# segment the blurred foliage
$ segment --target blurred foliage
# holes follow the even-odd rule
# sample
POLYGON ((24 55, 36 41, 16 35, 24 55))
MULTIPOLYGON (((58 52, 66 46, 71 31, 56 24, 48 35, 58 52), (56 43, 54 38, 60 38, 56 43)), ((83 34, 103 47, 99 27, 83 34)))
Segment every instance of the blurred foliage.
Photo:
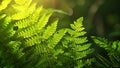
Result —
MULTIPOLYGON (((72 9, 73 13, 73 14, 69 16, 70 15, 64 15, 63 17, 63 15, 60 17, 62 22, 64 23, 60 23, 59 26, 62 27, 68 27, 70 26, 67 24, 70 24, 65 22, 70 22, 75 20, 79 17, 83 16, 84 18, 84 25, 88 33, 88 35, 94 35, 107 37, 107 38, 115 40, 120 38, 120 26, 119 28, 120 24, 120 8, 119 10, 120 3, 119 5, 120 1, 120 0, 60 0, 63 2, 72 9)), ((63 10, 63 8, 58 8, 59 9, 63 10)), ((61 3, 60 6, 62 5, 61 3)), ((64 10, 65 9, 67 8, 64 8, 64 10)))

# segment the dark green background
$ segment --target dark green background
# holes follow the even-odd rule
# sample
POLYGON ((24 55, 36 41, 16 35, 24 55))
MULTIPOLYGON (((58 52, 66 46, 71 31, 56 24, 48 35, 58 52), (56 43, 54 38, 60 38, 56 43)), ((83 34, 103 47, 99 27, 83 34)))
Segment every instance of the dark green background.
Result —
POLYGON ((100 36, 108 38, 112 40, 119 40, 120 38, 120 0, 70 0, 66 3, 69 3, 69 5, 73 10, 73 15, 71 16, 67 16, 67 15, 62 18, 63 23, 61 23, 63 24, 59 23, 60 27, 66 26, 69 27, 68 23, 66 22, 71 22, 82 16, 84 17, 84 25, 86 29, 87 33, 87 34, 91 36, 91 35, 100 36), (92 14, 91 11, 94 11, 92 14), (71 6, 72 3, 72 8, 71 6), (91 8, 92 6, 92 10, 91 8))

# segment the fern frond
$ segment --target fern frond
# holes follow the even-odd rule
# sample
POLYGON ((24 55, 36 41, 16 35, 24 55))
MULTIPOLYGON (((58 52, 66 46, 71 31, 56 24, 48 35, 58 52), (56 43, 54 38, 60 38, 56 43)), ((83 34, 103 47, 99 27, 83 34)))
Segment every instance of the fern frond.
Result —
POLYGON ((43 34, 42 38, 44 39, 48 39, 51 35, 54 35, 52 34, 56 31, 58 20, 57 20, 53 22, 51 26, 50 27, 49 25, 43 34))
POLYGON ((84 62, 83 64, 82 60, 78 60, 80 61, 77 61, 77 65, 79 65, 74 67, 75 68, 82 68, 84 66, 84 62))
POLYGON ((9 17, 5 17, 3 20, 3 22, 0 22, 2 29, 8 28, 7 27, 10 23, 11 22, 11 18, 9 17))
POLYGON ((98 54, 99 55, 95 55, 97 56, 97 61, 96 66, 99 67, 105 67, 103 68, 114 67, 112 68, 116 67, 120 67, 119 62, 120 64, 119 58, 120 60, 120 56, 116 54, 109 56, 109 59, 106 58, 98 54))
POLYGON ((19 29, 24 28, 30 26, 34 24, 36 23, 34 22, 37 22, 40 14, 43 9, 42 5, 41 7, 39 7, 35 10, 33 14, 27 18, 23 19, 14 23, 16 24, 13 26, 20 26, 18 27, 19 29))
POLYGON ((108 60, 102 56, 98 54, 97 56, 101 62, 102 62, 105 67, 110 67, 111 63, 108 61, 110 60, 108 60))
POLYGON ((31 37, 27 39, 25 39, 24 44, 25 46, 23 47, 29 47, 39 43, 41 43, 41 41, 42 41, 40 36, 34 36, 32 37, 31 37))
MULTIPOLYGON (((37 30, 38 29, 34 27, 36 26, 31 26, 33 27, 30 27, 19 32, 19 34, 18 32, 16 36, 19 38, 20 37, 27 38, 32 36, 38 33, 36 32, 37 30)), ((18 27, 19 27, 19 26, 18 25, 18 27)))
POLYGON ((111 55, 108 54, 110 59, 110 62, 113 64, 110 64, 114 67, 120 67, 119 63, 120 65, 120 54, 116 53, 115 53, 111 55))
POLYGON ((75 38, 77 37, 72 38, 74 37, 66 37, 67 40, 72 41, 76 44, 80 44, 88 42, 87 37, 75 38))
POLYGON ((75 54, 77 54, 73 57, 71 57, 75 60, 81 60, 85 57, 88 57, 86 56, 94 51, 91 49, 87 49, 89 50, 80 51, 82 52, 76 51, 75 54))
POLYGON ((83 31, 81 32, 76 32, 73 30, 69 30, 68 28, 68 33, 72 36, 77 37, 82 36, 86 34, 87 33, 83 31))
POLYGON ((20 20, 26 18, 31 14, 32 14, 35 9, 36 4, 34 2, 29 8, 24 11, 16 13, 10 17, 14 20, 20 20))
MULTIPOLYGON (((82 60, 86 57, 87 57, 87 55, 92 53, 94 50, 90 48, 91 44, 89 43, 88 42, 87 37, 85 37, 86 32, 82 30, 84 30, 83 24, 82 26, 82 22, 83 18, 78 18, 80 19, 76 19, 78 20, 73 23, 75 24, 71 24, 71 28, 73 29, 67 29, 68 35, 67 34, 64 38, 66 39, 61 43, 63 43, 63 47, 66 47, 64 48, 69 50, 65 51, 65 55, 68 56, 70 56, 73 60, 74 58, 73 62, 75 62, 74 66, 75 65, 74 67, 76 68, 83 67, 88 64, 84 64, 87 63, 88 63, 87 58, 85 61, 82 60)), ((92 61, 88 61, 90 62, 89 63, 92 63, 92 61)))
POLYGON ((39 26, 36 26, 40 29, 42 29, 44 26, 45 28, 45 26, 48 22, 49 19, 53 12, 52 10, 46 10, 42 16, 43 17, 40 17, 39 21, 38 19, 38 24, 37 25, 39 26))
MULTIPOLYGON (((40 44, 42 40, 43 41, 44 41, 54 34, 55 32, 58 20, 54 21, 51 25, 52 26, 47 26, 46 30, 41 29, 43 30, 39 31, 38 35, 36 32, 36 35, 29 38, 26 38, 24 44, 27 46, 32 46, 36 44, 40 44), (40 32, 41 34, 42 35, 39 34, 40 32)), ((51 39, 51 38, 50 37, 50 39, 51 39)))
MULTIPOLYGON (((44 25, 46 25, 48 21, 50 16, 51 16, 52 13, 48 12, 50 13, 46 12, 45 13, 41 18, 40 18, 38 22, 37 22, 33 25, 17 33, 17 37, 20 37, 27 38, 37 34, 37 32, 38 34, 40 30, 44 27, 46 26, 44 25)), ((18 27, 19 27, 19 26, 18 25, 18 27)))
POLYGON ((117 41, 111 42, 104 38, 92 36, 92 38, 96 44, 99 44, 97 45, 103 48, 108 51, 116 51, 120 52, 119 47, 120 49, 120 41, 117 41))
POLYGON ((73 23, 75 24, 71 24, 71 28, 77 31, 81 31, 85 29, 82 24, 83 19, 83 17, 82 17, 78 19, 76 19, 78 20, 73 23), (81 24, 79 24, 80 22, 81 24), (78 22, 79 22, 79 23, 78 24, 78 22))
POLYGON ((107 47, 111 47, 110 46, 107 39, 99 37, 92 36, 92 40, 93 39, 95 43, 100 45, 100 47, 102 47, 106 49, 106 48, 110 49, 107 47))
POLYGON ((76 68, 83 68, 84 66, 88 67, 86 66, 90 67, 88 66, 92 64, 93 61, 94 63, 95 59, 93 58, 91 59, 87 59, 86 62, 82 61, 83 60, 78 60, 77 63, 78 66, 73 67, 76 68), (85 63, 85 64, 84 65, 84 63, 85 63))
MULTIPOLYGON (((0 61, 0 64, 3 67, 7 67, 9 66, 15 68, 29 68, 33 67, 37 68, 41 67, 42 68, 58 68, 56 67, 63 68, 84 67, 87 65, 91 65, 92 61, 92 58, 87 58, 89 54, 90 54, 94 51, 91 47, 91 45, 92 44, 88 43, 87 37, 85 36, 86 32, 83 30, 86 28, 84 28, 82 23, 83 19, 82 17, 78 19, 74 22, 75 23, 70 25, 71 27, 72 28, 68 28, 56 30, 57 28, 57 26, 58 20, 53 21, 51 25, 48 24, 49 22, 50 17, 52 16, 53 12, 57 12, 64 13, 61 11, 50 9, 45 9, 41 6, 42 7, 36 7, 36 3, 35 3, 31 0, 15 0, 11 2, 13 3, 8 2, 10 3, 4 4, 5 5, 1 8, 0 13, 1 17, 0 22, 2 29, 0 29, 0 32, 3 34, 0 34, 0 60, 2 59, 2 61, 0 61), (9 12, 7 15, 7 11, 12 8, 14 11, 15 12, 9 12), (5 10, 4 13, 4 15, 2 11, 4 8, 5 10), (6 6, 9 4, 9 7, 6 6), (5 9, 7 7, 9 9, 5 9)), ((113 60, 112 58, 111 62, 113 60)), ((7 0, 3 0, 5 1, 7 0)))
POLYGON ((111 48, 116 51, 120 52, 120 41, 114 41, 112 44, 111 48))
POLYGON ((107 40, 107 39, 99 37, 92 36, 93 39, 95 43, 99 46, 103 48, 108 52, 107 57, 110 57, 107 59, 104 57, 100 55, 97 55, 98 60, 100 60, 100 63, 99 61, 97 65, 99 66, 99 64, 101 68, 103 66, 108 67, 120 67, 119 63, 120 65, 120 60, 117 59, 120 59, 120 50, 119 52, 120 44, 119 45, 120 41, 116 41, 112 42, 107 40))
POLYGON ((63 30, 60 30, 56 33, 52 36, 54 37, 49 41, 48 47, 52 49, 56 46, 54 45, 57 45, 60 41, 67 31, 66 29, 61 29, 63 30))
POLYGON ((9 49, 13 50, 11 52, 12 54, 16 54, 17 58, 19 59, 25 54, 21 51, 24 49, 20 49, 20 46, 21 42, 17 41, 10 41, 8 44, 9 49), (14 45, 14 46, 13 47, 13 45, 14 45))
POLYGON ((1 41, 3 41, 4 39, 4 41, 8 39, 9 38, 14 35, 15 31, 13 29, 13 24, 11 24, 11 20, 12 21, 10 17, 8 16, 6 17, 2 19, 1 18, 0 25, 1 23, 0 27, 1 25, 0 33, 1 41))
POLYGON ((90 48, 91 44, 87 44, 82 46, 80 45, 78 45, 74 48, 72 49, 75 51, 80 51, 78 52, 86 50, 90 48))

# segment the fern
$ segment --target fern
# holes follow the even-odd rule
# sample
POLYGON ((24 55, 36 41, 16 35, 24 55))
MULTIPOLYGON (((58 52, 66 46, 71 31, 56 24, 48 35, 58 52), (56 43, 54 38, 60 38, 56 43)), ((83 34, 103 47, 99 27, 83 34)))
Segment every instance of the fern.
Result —
POLYGON ((36 4, 35 3, 33 4, 29 7, 27 7, 29 8, 24 11, 19 12, 11 16, 13 20, 18 20, 26 18, 31 14, 32 14, 32 13, 35 9, 36 4))
POLYGON ((55 21, 54 21, 52 25, 47 27, 47 28, 43 34, 42 38, 47 39, 52 35, 53 35, 53 34, 56 30, 58 20, 57 20, 55 21))
POLYGON ((43 7, 38 7, 40 8, 37 8, 31 16, 25 19, 20 20, 14 23, 16 24, 13 26, 20 26, 18 27, 19 29, 24 28, 33 24, 35 23, 33 22, 37 22, 39 18, 39 15, 43 9, 43 7), (27 23, 22 23, 25 22, 27 23))
MULTIPOLYGON (((90 65, 85 63, 88 61, 84 60, 86 61, 82 60, 86 58, 84 57, 87 57, 87 55, 93 52, 93 49, 90 48, 91 44, 89 43, 88 42, 87 38, 84 36, 86 32, 82 31, 84 30, 84 28, 82 24, 83 18, 82 17, 78 19, 76 19, 78 20, 73 23, 75 24, 71 24, 71 28, 73 29, 68 29, 68 34, 69 35, 65 36, 65 40, 63 41, 63 45, 65 48, 66 49, 67 47, 67 51, 65 52, 65 56, 67 56, 71 58, 72 60, 73 58, 73 62, 76 62, 72 64, 74 64, 73 67, 78 68, 80 68, 88 65, 90 65), (66 46, 67 45, 69 46, 66 46)), ((89 62, 91 63, 95 60, 91 60, 89 62)))
POLYGON ((36 4, 38 3, 35 3, 31 0, 12 0, 14 1, 8 0, 3 0, 1 5, 0 6, 0 34, 0 60, 0 67, 3 68, 48 68, 58 68, 56 67, 63 68, 78 68, 90 66, 91 64, 94 60, 94 58, 88 58, 89 54, 90 54, 95 50, 91 48, 91 43, 88 43, 87 37, 85 36, 86 32, 83 30, 86 28, 84 28, 82 23, 83 19, 82 17, 78 19, 74 23, 74 24, 69 25, 72 27, 70 28, 66 28, 57 30, 57 26, 58 20, 53 21, 52 24, 48 24, 50 18, 54 12, 59 12, 53 9, 44 9, 41 5, 40 7, 36 7, 36 4), (11 8, 12 10, 12 11, 10 10, 11 8))
POLYGON ((120 57, 120 41, 116 41, 112 42, 107 40, 107 39, 99 37, 92 36, 93 39, 95 43, 99 46, 103 48, 108 52, 107 57, 108 55, 109 59, 107 59, 104 57, 98 54, 97 56, 98 58, 101 62, 96 62, 98 63, 97 66, 106 68, 107 67, 120 67, 119 63, 120 65, 120 59, 119 61, 120 57))

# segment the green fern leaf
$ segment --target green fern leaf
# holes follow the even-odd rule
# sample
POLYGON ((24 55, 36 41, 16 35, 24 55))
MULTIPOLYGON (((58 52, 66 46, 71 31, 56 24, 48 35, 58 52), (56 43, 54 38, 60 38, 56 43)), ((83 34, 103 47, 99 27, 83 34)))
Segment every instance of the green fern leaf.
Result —
POLYGON ((74 68, 81 68, 85 65, 84 64, 82 60, 78 60, 80 61, 77 61, 77 65, 79 66, 74 66, 74 68))
POLYGON ((113 65, 108 61, 110 60, 108 60, 102 56, 101 55, 97 55, 97 56, 102 63, 105 67, 110 67, 110 65, 113 65))
POLYGON ((76 44, 80 44, 88 42, 87 37, 75 38, 70 37, 66 37, 66 39, 75 43, 76 44))
POLYGON ((75 52, 76 56, 75 54, 75 57, 71 57, 75 60, 79 60, 83 58, 84 57, 88 57, 86 56, 94 51, 90 49, 85 51, 79 52, 75 52))
POLYGON ((37 28, 42 29, 44 26, 45 28, 45 26, 47 23, 49 19, 53 12, 52 10, 46 10, 46 12, 44 12, 44 14, 42 16, 39 20, 37 26, 37 28))
POLYGON ((120 41, 114 41, 112 44, 111 48, 116 51, 120 52, 120 41))
POLYGON ((35 9, 36 4, 34 2, 29 8, 24 11, 16 13, 15 14, 11 16, 13 20, 20 20, 26 18, 31 14, 32 14, 35 9))
POLYGON ((108 51, 112 51, 110 52, 115 51, 116 51, 120 52, 119 47, 120 49, 120 43, 119 45, 120 41, 117 41, 111 42, 104 38, 92 36, 93 39, 96 44, 99 44, 97 45, 103 48, 108 51))
POLYGON ((71 28, 77 31, 81 31, 85 29, 86 28, 81 27, 84 25, 82 25, 83 17, 82 17, 78 19, 76 19, 78 20, 73 23, 75 24, 71 24, 71 28), (78 24, 78 22, 79 22, 79 23, 78 24), (79 24, 80 23, 82 24, 79 24))
POLYGON ((92 53, 92 52, 95 50, 90 48, 91 44, 89 43, 88 42, 87 37, 85 37, 86 32, 82 30, 84 30, 83 24, 82 26, 82 22, 83 18, 79 18, 78 20, 73 23, 75 24, 71 24, 71 28, 73 29, 67 29, 68 35, 65 36, 63 42, 62 42, 64 47, 66 47, 64 48, 68 50, 64 52, 66 53, 63 55, 68 56, 74 59, 74 60, 72 61, 76 63, 74 67, 76 68, 80 68, 85 66, 91 64, 93 61, 91 59, 93 58, 88 59, 84 60, 82 59, 88 56, 87 55, 92 53), (92 61, 88 61, 86 61, 89 60, 90 60, 92 61))
MULTIPOLYGON (((57 27, 58 20, 56 20, 50 25, 46 23, 49 23, 49 20, 53 13, 54 12, 65 13, 63 12, 58 10, 48 9, 48 10, 43 8, 42 6, 40 7, 36 7, 36 3, 35 3, 31 0, 15 0, 13 1, 5 4, 1 4, 3 5, 0 11, 1 13, 0 25, 3 29, 1 30, 0 28, 0 32, 2 32, 2 34, 0 34, 0 60, 2 59, 2 61, 0 61, 0 64, 3 67, 8 67, 8 66, 16 68, 20 67, 23 68, 28 68, 32 67, 39 68, 39 67, 44 68, 58 68, 56 67, 62 68, 66 67, 67 68, 71 68, 75 67, 76 68, 83 67, 86 65, 91 65, 92 61, 92 59, 91 58, 87 59, 88 54, 91 54, 93 51, 94 50, 90 48, 92 44, 88 43, 87 37, 85 36, 86 32, 82 30, 86 29, 84 28, 82 23, 83 19, 82 17, 78 19, 74 23, 74 24, 69 25, 71 26, 71 30, 70 28, 65 29, 61 29, 56 31, 57 27), (12 11, 8 13, 7 12, 7 11, 12 8, 13 9, 12 11), (2 10, 5 9, 4 14, 3 14, 2 10), (9 4, 9 7, 6 6, 9 4), (13 11, 14 9, 14 12, 11 12, 13 11), (7 7, 8 9, 5 8, 7 7)), ((115 59, 111 59, 111 61, 113 60, 115 59)), ((7 0, 2 1, 3 2, 7 0)), ((115 46, 112 47, 115 48, 115 46)))
POLYGON ((109 49, 110 46, 107 39, 99 37, 92 36, 92 40, 93 39, 95 43, 100 45, 100 47, 102 47, 106 49, 109 49))
POLYGON ((83 31, 79 32, 76 32, 73 30, 68 29, 68 32, 71 36, 78 37, 82 36, 86 34, 87 33, 83 31))
POLYGON ((119 49, 120 45, 119 47, 119 41, 116 41, 112 42, 107 40, 107 39, 99 37, 92 36, 93 39, 96 44, 101 47, 105 49, 108 53, 106 56, 110 58, 108 59, 98 54, 97 57, 98 60, 101 60, 97 62, 97 65, 100 67, 104 67, 102 66, 107 67, 120 67, 119 62, 120 64, 120 61, 117 59, 120 59, 120 54, 118 53, 120 53, 119 49))
POLYGON ((47 28, 43 34, 42 38, 44 39, 48 39, 52 34, 53 36, 53 34, 56 30, 58 20, 56 20, 56 21, 52 23, 52 25, 47 27, 47 28))
MULTIPOLYGON (((46 25, 48 21, 50 16, 51 16, 52 13, 48 12, 50 13, 46 12, 35 25, 29 27, 19 32, 18 31, 17 37, 20 37, 27 38, 37 34, 37 32, 38 34, 40 30, 44 27, 46 26, 44 25, 46 25)), ((19 26, 18 25, 18 27, 19 27, 19 26)))
POLYGON ((67 31, 66 29, 61 29, 63 30, 60 30, 56 33, 52 36, 54 37, 49 41, 48 47, 52 49, 56 46, 54 45, 57 45, 60 41, 67 31))
POLYGON ((11 22, 11 18, 9 17, 5 17, 3 22, 0 22, 0 24, 1 24, 3 29, 7 28, 7 27, 10 23, 11 22), (3 24, 3 25, 2 26, 2 24, 3 24))
POLYGON ((42 41, 40 36, 35 36, 31 37, 27 39, 26 38, 24 42, 25 46, 23 47, 29 47, 34 45, 37 44, 41 43, 41 41, 42 41))
POLYGON ((33 14, 27 18, 23 19, 14 23, 16 24, 13 26, 18 26, 19 29, 24 28, 25 28, 34 24, 38 21, 39 15, 43 9, 42 5, 41 7, 37 8, 33 14))
POLYGON ((79 51, 77 52, 82 51, 89 49, 91 45, 92 44, 88 44, 81 46, 82 45, 78 45, 74 48, 72 49, 75 51, 79 51))
POLYGON ((17 41, 10 41, 8 44, 9 47, 11 48, 12 52, 10 53, 17 54, 17 58, 19 59, 25 54, 21 51, 24 49, 21 48, 20 50, 20 46, 21 42, 17 41), (13 45, 14 45, 14 46, 13 47, 13 45))

